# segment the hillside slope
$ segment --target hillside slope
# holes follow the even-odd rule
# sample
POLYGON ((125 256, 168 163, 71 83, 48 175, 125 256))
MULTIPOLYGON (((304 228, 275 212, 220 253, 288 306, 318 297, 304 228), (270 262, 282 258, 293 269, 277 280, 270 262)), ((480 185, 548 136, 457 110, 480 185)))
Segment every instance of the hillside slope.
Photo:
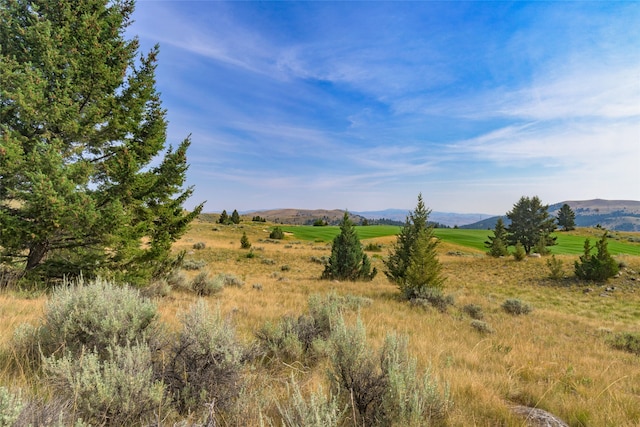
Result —
MULTIPOLYGON (((592 200, 559 202, 549 206, 549 212, 551 216, 555 217, 564 203, 568 204, 575 213, 576 217, 575 221, 577 227, 594 227, 598 225, 609 230, 622 231, 640 231, 640 201, 624 200, 612 200, 594 199, 592 200)), ((499 216, 495 216, 481 221, 463 226, 460 228, 477 229, 491 229, 495 227, 495 224, 499 216)), ((501 216, 507 225, 509 221, 505 216, 501 216)))

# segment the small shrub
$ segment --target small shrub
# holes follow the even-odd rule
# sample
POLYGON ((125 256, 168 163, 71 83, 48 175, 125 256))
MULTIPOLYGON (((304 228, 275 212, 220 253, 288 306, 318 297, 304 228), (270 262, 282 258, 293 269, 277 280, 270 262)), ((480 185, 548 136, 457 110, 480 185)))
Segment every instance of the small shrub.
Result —
POLYGON ((377 415, 382 419, 382 425, 411 426, 415 427, 438 424, 445 420, 450 404, 448 390, 441 394, 436 380, 427 372, 422 375, 418 374, 416 358, 409 355, 407 337, 394 334, 388 334, 380 354, 381 368, 387 379, 387 386, 384 394, 381 414, 377 415))
POLYGON ((381 244, 371 243, 369 243, 363 247, 365 251, 376 252, 381 252, 383 247, 381 244))
POLYGON ((448 307, 454 305, 454 297, 451 295, 445 295, 438 289, 428 288, 420 289, 420 293, 414 296, 410 301, 411 304, 426 307, 431 306, 443 313, 447 311, 448 307))
POLYGON ((622 333, 615 335, 611 340, 610 338, 609 343, 613 348, 631 353, 640 356, 640 333, 622 333))
POLYGON ((523 245, 519 242, 517 242, 515 246, 514 252, 512 254, 515 260, 517 261, 521 261, 525 259, 526 257, 526 252, 523 245))
POLYGON ((203 242, 198 242, 193 244, 192 248, 196 250, 201 250, 205 248, 206 246, 207 245, 203 242))
POLYGON ((224 286, 223 282, 217 277, 212 279, 207 272, 202 272, 193 278, 190 286, 193 292, 200 296, 209 296, 221 292, 224 286))
POLYGON ((161 381, 155 381, 151 360, 151 353, 146 346, 130 346, 125 347, 110 347, 106 357, 87 350, 79 357, 68 354, 59 359, 51 357, 45 360, 45 371, 47 379, 58 395, 68 400, 81 418, 98 425, 126 426, 143 424, 155 418, 154 414, 164 398, 164 387, 161 381))
POLYGON ((347 328, 340 317, 332 338, 332 345, 330 376, 334 389, 348 404, 353 405, 354 425, 422 426, 444 423, 450 403, 447 390, 441 395, 437 382, 427 373, 419 375, 416 368, 417 364, 416 359, 409 356, 407 348, 407 339, 393 334, 387 335, 384 346, 377 355, 366 344, 366 332, 359 318, 354 328, 347 328))
POLYGON ((283 230, 278 226, 276 226, 270 233, 269 238, 279 240, 284 239, 285 235, 283 230))
POLYGON ((344 320, 339 317, 332 338, 331 365, 329 375, 336 394, 342 395, 345 402, 352 402, 355 415, 357 411, 358 419, 353 422, 357 425, 373 425, 383 404, 384 395, 388 385, 388 378, 377 364, 378 360, 371 349, 366 343, 366 332, 361 320, 359 318, 354 328, 349 328, 345 325, 344 320))
POLYGON ((216 277, 216 280, 220 280, 224 287, 225 286, 243 287, 245 283, 243 280, 232 274, 222 273, 216 277))
POLYGON ((22 411, 24 404, 20 395, 12 393, 5 387, 0 387, 0 427, 8 427, 13 426, 22 411))
POLYGON ((186 289, 190 286, 186 275, 182 271, 178 270, 172 270, 168 275, 166 279, 167 283, 171 288, 176 289, 186 289))
POLYGON ((241 247, 243 249, 247 249, 251 248, 251 244, 245 232, 244 231, 240 241, 241 247))
MULTIPOLYGON (((337 427, 344 411, 340 409, 336 398, 331 395, 327 397, 324 395, 321 388, 317 393, 312 393, 308 400, 305 399, 297 383, 293 377, 287 385, 288 394, 291 396, 286 405, 276 401, 277 408, 281 418, 281 424, 276 425, 286 427, 337 427)), ((270 419, 269 419, 269 426, 276 427, 270 419)))
POLYGON ((288 265, 282 265, 280 268, 280 270, 284 272, 286 271, 290 271, 290 266, 288 265))
POLYGON ((471 321, 470 325, 477 331, 484 334, 491 334, 495 332, 493 328, 487 323, 483 321, 475 319, 471 321))
POLYGON ((483 312, 482 307, 476 304, 470 304, 466 305, 462 308, 463 312, 470 316, 473 319, 478 320, 482 320, 484 316, 483 312))
POLYGON ((250 259, 252 259, 256 257, 257 256, 253 250, 252 248, 245 256, 245 258, 250 259))
POLYGON ((40 398, 29 399, 24 405, 22 411, 12 427, 32 427, 36 426, 59 427, 73 426, 74 427, 89 427, 86 423, 77 417, 72 415, 71 403, 63 399, 59 395, 46 401, 40 398))
POLYGON ((188 270, 192 271, 199 270, 203 268, 207 265, 206 261, 202 260, 198 260, 190 259, 189 260, 185 260, 182 265, 183 270, 188 270))
POLYGON ((559 280, 564 278, 563 263, 561 260, 556 258, 553 254, 550 259, 547 259, 546 263, 550 273, 549 277, 554 280, 559 280))
POLYGON ((532 311, 532 307, 529 304, 525 303, 518 299, 508 299, 501 305, 505 312, 514 315, 524 315, 528 314, 532 311))
POLYGON ((329 260, 329 257, 325 256, 318 257, 314 256, 311 256, 310 259, 311 262, 316 263, 321 265, 326 266, 329 260))
POLYGON ((261 260, 261 263, 267 265, 275 265, 275 260, 266 258, 265 258, 261 260))
POLYGON ((148 286, 141 289, 141 295, 146 298, 163 298, 169 296, 171 292, 171 287, 166 280, 156 280, 148 286))
POLYGON ((108 349, 134 342, 145 343, 156 334, 158 325, 157 306, 148 299, 141 296, 139 291, 126 286, 120 287, 99 278, 86 284, 81 278, 75 285, 68 284, 55 289, 45 308, 44 321, 31 338, 37 340, 37 344, 41 347, 44 356, 49 356, 54 353, 79 355, 89 348, 106 357, 108 349))
POLYGON ((607 235, 606 232, 596 244, 597 253, 594 255, 591 254, 592 248, 590 245, 590 240, 587 238, 584 243, 584 254, 580 256, 579 261, 575 261, 574 267, 575 275, 580 279, 584 280, 605 281, 618 273, 619 269, 618 265, 608 251, 607 235))
POLYGON ((204 405, 214 403, 217 409, 223 411, 229 408, 232 402, 239 394, 242 388, 242 363, 244 351, 235 336, 235 330, 229 320, 223 320, 219 310, 211 312, 204 301, 200 300, 193 306, 189 312, 179 317, 183 327, 170 349, 162 374, 162 378, 181 413, 186 413, 200 408, 204 405))

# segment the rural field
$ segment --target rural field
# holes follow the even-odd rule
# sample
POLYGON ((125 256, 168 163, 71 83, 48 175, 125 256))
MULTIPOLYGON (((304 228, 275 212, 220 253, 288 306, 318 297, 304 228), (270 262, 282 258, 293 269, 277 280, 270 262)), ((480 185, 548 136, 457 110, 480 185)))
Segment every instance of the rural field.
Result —
MULTIPOLYGON (((241 338, 248 343, 255 341, 255 333, 268 322, 276 322, 284 315, 298 316, 306 311, 310 295, 335 293, 369 298, 371 303, 346 316, 353 323, 358 315, 366 328, 368 341, 375 348, 382 346, 386 335, 391 332, 407 335, 410 353, 417 358, 419 371, 428 371, 437 380, 442 393, 448 392, 451 403, 445 425, 458 426, 521 426, 529 424, 511 409, 516 405, 540 408, 554 414, 572 426, 640 426, 640 356, 611 347, 610 342, 618 333, 640 333, 640 233, 614 233, 609 240, 610 251, 623 266, 620 275, 604 284, 577 282, 573 276, 573 265, 587 236, 594 242, 603 231, 583 228, 571 233, 556 233, 559 244, 551 250, 564 264, 565 279, 551 280, 546 258, 528 258, 518 263, 511 258, 494 259, 485 255, 482 244, 491 231, 446 229, 435 231, 441 241, 437 249, 446 279, 444 293, 454 297, 454 304, 445 312, 410 304, 400 299, 399 290, 385 278, 383 260, 394 241, 398 227, 373 226, 356 228, 364 245, 379 250, 367 252, 379 274, 370 282, 344 282, 321 280, 322 257, 329 256, 337 227, 307 227, 281 226, 287 235, 283 240, 268 239, 275 224, 244 221, 238 225, 219 225, 206 216, 192 224, 189 232, 173 246, 176 252, 186 250, 186 261, 200 268, 183 272, 190 278, 204 271, 214 276, 221 273, 238 276, 245 285, 225 287, 222 292, 204 298, 233 321, 241 338), (532 307, 530 314, 514 316, 503 311, 502 304, 508 299, 518 299, 532 307), (486 329, 475 328, 464 306, 479 305, 486 329), (241 249, 239 241, 245 232, 252 249, 241 249)), ((38 379, 16 368, 9 345, 14 329, 24 322, 38 323, 46 296, 7 292, 0 294, 0 385, 16 386, 40 392, 38 379)), ((328 386, 323 361, 311 367, 298 363, 282 363, 278 366, 254 373, 262 393, 283 394, 285 381, 295 375, 305 394, 328 386)), ((177 326, 177 314, 186 311, 198 297, 186 289, 173 289, 167 296, 156 298, 163 321, 177 326)))

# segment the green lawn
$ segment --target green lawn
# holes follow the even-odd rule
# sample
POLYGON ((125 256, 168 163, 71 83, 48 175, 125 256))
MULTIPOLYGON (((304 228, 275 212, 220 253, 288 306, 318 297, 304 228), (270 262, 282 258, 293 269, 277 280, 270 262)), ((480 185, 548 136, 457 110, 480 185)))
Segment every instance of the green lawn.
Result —
MULTIPOLYGON (((455 229, 435 229, 435 235, 443 241, 481 250, 485 250, 484 243, 493 231, 487 230, 455 229)), ((329 242, 341 232, 338 226, 315 227, 311 226, 286 226, 281 226, 283 231, 292 233, 296 239, 311 241, 329 242)), ((551 252, 555 254, 582 254, 585 238, 586 237, 569 233, 556 233, 552 234, 557 237, 557 245, 551 247, 551 252)), ((364 240, 372 238, 395 235, 399 233, 400 226, 356 226, 356 230, 360 239, 364 240)), ((608 248, 611 255, 624 254, 640 256, 640 244, 611 238, 608 241, 608 248)), ((590 238, 593 247, 599 237, 595 236, 590 238)))

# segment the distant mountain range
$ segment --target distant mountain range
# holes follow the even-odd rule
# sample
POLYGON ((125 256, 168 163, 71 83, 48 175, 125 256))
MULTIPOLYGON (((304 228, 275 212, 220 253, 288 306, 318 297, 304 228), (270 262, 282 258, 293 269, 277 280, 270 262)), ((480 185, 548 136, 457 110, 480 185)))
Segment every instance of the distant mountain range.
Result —
MULTIPOLYGON (((293 209, 276 209, 270 210, 243 212, 244 215, 258 216, 272 222, 296 225, 305 225, 312 224, 315 220, 320 219, 324 220, 330 224, 337 224, 342 218, 344 214, 344 210, 325 210, 319 209, 315 210, 293 209)), ((388 210, 359 212, 349 211, 350 218, 354 223, 359 224, 365 219, 370 220, 379 220, 384 219, 403 223, 410 210, 396 209, 386 209, 388 210)), ((449 226, 462 225, 479 221, 491 217, 491 215, 485 214, 468 214, 437 212, 433 211, 429 216, 430 221, 449 226)))
MULTIPOLYGON (((598 225, 609 230, 624 231, 640 231, 640 201, 595 199, 583 201, 567 201, 554 204, 549 206, 549 214, 555 217, 563 204, 567 203, 576 214, 576 227, 594 227, 598 225)), ((246 215, 258 216, 272 222, 296 225, 308 225, 320 218, 330 224, 336 224, 343 218, 344 210, 333 210, 275 209, 269 210, 242 212, 246 215)), ((430 221, 451 227, 456 226, 467 229, 493 229, 499 216, 477 213, 467 214, 432 211, 429 217, 430 221)), ((357 225, 365 219, 370 220, 386 219, 403 223, 410 210, 398 209, 387 209, 378 211, 349 211, 350 217, 357 225)), ((508 225, 508 220, 506 216, 502 217, 508 225)))
MULTIPOLYGON (((555 217, 560 209, 565 203, 569 205, 576 215, 575 222, 577 227, 594 227, 598 225, 605 229, 619 231, 640 231, 640 201, 622 200, 613 200, 593 199, 595 200, 575 201, 567 201, 554 204, 549 206, 549 212, 551 216, 555 217)), ((477 222, 463 225, 461 228, 472 229, 493 229, 499 216, 494 216, 477 222)), ((505 216, 501 216, 507 225, 509 221, 505 216)))

